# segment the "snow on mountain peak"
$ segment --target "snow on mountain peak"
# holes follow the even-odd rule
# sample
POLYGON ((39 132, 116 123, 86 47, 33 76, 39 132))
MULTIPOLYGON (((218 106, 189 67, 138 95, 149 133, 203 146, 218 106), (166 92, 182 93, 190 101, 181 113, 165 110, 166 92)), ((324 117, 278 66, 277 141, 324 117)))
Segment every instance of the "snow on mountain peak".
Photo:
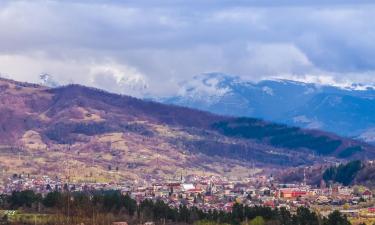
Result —
POLYGON ((235 78, 218 73, 211 73, 205 74, 199 76, 195 76, 191 81, 183 82, 179 91, 178 95, 197 100, 203 100, 206 102, 215 102, 223 96, 231 91, 230 87, 228 85, 228 79, 231 80, 235 78))
MULTIPOLYGON (((181 83, 180 89, 177 95, 160 100, 169 104, 175 104, 209 111, 215 113, 225 115, 254 117, 287 124, 295 126, 299 126, 311 129, 322 129, 342 135, 357 136, 365 129, 369 127, 374 127, 374 120, 371 116, 374 108, 375 93, 375 89, 371 89, 371 85, 356 84, 354 83, 346 85, 330 85, 328 81, 334 81, 327 79, 321 79, 320 82, 312 82, 312 80, 285 79, 275 78, 259 80, 260 81, 250 81, 245 78, 219 73, 209 73, 196 76, 191 80, 181 83)), ((363 139, 369 140, 374 136, 372 131, 363 136, 363 139)))
POLYGON ((273 89, 267 86, 265 86, 262 88, 263 92, 264 92, 269 95, 273 96, 274 94, 274 93, 273 89))
POLYGON ((58 87, 59 85, 59 83, 55 81, 53 76, 49 74, 45 73, 39 75, 40 83, 42 85, 49 87, 58 87))
POLYGON ((313 84, 316 86, 329 86, 339 88, 344 90, 361 91, 371 90, 375 90, 375 83, 369 83, 367 84, 355 82, 348 80, 341 80, 337 79, 333 76, 327 75, 309 75, 301 76, 287 75, 283 75, 281 76, 276 76, 269 79, 271 80, 287 82, 295 82, 301 84, 313 84))
POLYGON ((325 125, 323 123, 319 121, 315 118, 309 118, 305 115, 300 115, 292 118, 293 122, 296 124, 303 124, 304 126, 305 127, 309 129, 323 129, 321 128, 325 125))
POLYGON ((364 132, 359 136, 359 139, 363 140, 370 143, 375 143, 375 126, 374 128, 370 128, 364 132))
POLYGON ((255 88, 259 88, 264 93, 270 96, 273 96, 278 94, 276 85, 299 87, 302 94, 309 96, 321 92, 322 89, 329 88, 336 88, 337 90, 354 91, 362 91, 375 90, 375 85, 370 84, 352 83, 346 82, 342 83, 336 82, 333 78, 324 76, 312 79, 307 76, 305 78, 297 77, 290 77, 290 79, 279 77, 275 77, 254 81, 250 81, 242 77, 220 73, 207 73, 194 76, 192 80, 181 82, 180 89, 177 94, 180 96, 188 96, 200 99, 208 97, 211 99, 218 99, 224 95, 231 93, 240 87, 248 89, 255 88))

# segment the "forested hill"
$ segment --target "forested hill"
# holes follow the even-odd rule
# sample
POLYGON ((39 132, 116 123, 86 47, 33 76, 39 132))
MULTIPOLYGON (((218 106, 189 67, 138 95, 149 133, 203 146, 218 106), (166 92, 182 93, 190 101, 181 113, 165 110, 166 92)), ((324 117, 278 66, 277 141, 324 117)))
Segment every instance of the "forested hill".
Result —
POLYGON ((359 160, 352 160, 354 161, 343 162, 338 164, 332 165, 325 165, 319 164, 312 166, 307 167, 303 166, 294 168, 290 168, 282 171, 277 172, 276 177, 278 177, 279 181, 283 183, 298 182, 303 182, 305 173, 306 179, 308 184, 315 185, 321 185, 325 183, 326 186, 331 186, 335 184, 338 184, 346 186, 362 185, 368 187, 375 188, 375 165, 373 161, 359 160))
POLYGON ((326 169, 323 174, 323 179, 327 182, 333 182, 340 183, 344 185, 350 185, 359 184, 364 185, 370 187, 375 187, 375 165, 371 162, 363 162, 356 160, 357 161, 352 161, 345 164, 341 164, 338 166, 333 166, 326 169))
POLYGON ((131 179, 148 174, 159 176, 171 176, 179 170, 188 169, 193 173, 204 172, 220 174, 230 171, 237 175, 239 170, 247 173, 250 164, 255 163, 260 166, 286 166, 310 164, 317 161, 321 162, 325 157, 348 158, 375 158, 375 147, 360 142, 323 132, 300 129, 249 118, 226 117, 183 107, 172 106, 110 93, 100 90, 77 85, 72 85, 56 88, 49 88, 38 85, 17 82, 3 79, 0 83, 0 142, 3 146, 4 162, 11 162, 16 152, 20 153, 23 160, 28 160, 27 163, 4 163, 8 170, 37 171, 61 173, 60 158, 68 155, 77 169, 85 166, 89 168, 87 174, 77 174, 77 176, 91 176, 97 174, 101 176, 113 176, 106 172, 110 168, 118 168, 121 175, 131 179), (92 166, 93 159, 96 164, 92 166))
MULTIPOLYGON (((220 116, 205 112, 182 107, 171 106, 148 101, 141 100, 126 96, 122 96, 105 92, 100 90, 74 85, 50 90, 55 94, 54 99, 55 99, 54 108, 49 110, 50 115, 55 110, 61 110, 70 103, 74 105, 80 104, 86 107, 108 110, 106 124, 101 123, 97 124, 84 124, 81 132, 91 134, 104 133, 109 130, 123 131, 123 128, 116 127, 118 124, 116 119, 110 114, 113 109, 120 109, 125 117, 119 120, 134 120, 143 119, 157 123, 186 128, 193 128, 216 132, 231 138, 243 138, 256 141, 277 148, 282 148, 294 150, 307 150, 319 155, 329 155, 341 158, 347 158, 349 157, 360 158, 364 156, 375 157, 375 148, 367 144, 319 131, 306 130, 279 124, 271 123, 256 119, 248 118, 233 118, 220 116)), ((242 152, 233 154, 225 154, 225 156, 243 158, 242 152)), ((223 155, 219 151, 213 154, 223 155)))
POLYGON ((213 127, 221 133, 231 137, 240 137, 246 139, 252 139, 267 143, 273 146, 293 150, 309 150, 309 151, 319 155, 332 155, 341 158, 359 157, 359 158, 367 156, 374 157, 373 146, 356 141, 342 138, 336 135, 316 130, 308 130, 275 123, 269 123, 261 120, 249 118, 237 118, 229 120, 221 121, 214 124, 213 127))

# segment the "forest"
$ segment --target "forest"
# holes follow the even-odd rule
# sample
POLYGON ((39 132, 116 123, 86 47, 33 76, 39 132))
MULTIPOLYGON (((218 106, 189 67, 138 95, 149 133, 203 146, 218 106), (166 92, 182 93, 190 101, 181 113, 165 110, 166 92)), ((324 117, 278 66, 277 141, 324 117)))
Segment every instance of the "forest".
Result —
MULTIPOLYGON (((267 140, 274 146, 291 149, 309 149, 320 155, 328 155, 334 153, 342 144, 341 140, 324 135, 320 135, 295 127, 291 127, 281 124, 267 123, 261 120, 249 118, 237 118, 237 119, 226 121, 222 121, 214 124, 214 128, 216 129, 225 135, 244 138, 248 139, 267 140)), ((341 155, 342 158, 350 156, 359 151, 356 149, 350 149, 345 151, 345 153, 341 155)))
POLYGON ((327 168, 323 174, 323 179, 327 182, 335 182, 340 183, 346 186, 352 183, 358 173, 362 168, 362 162, 358 160, 354 161, 352 161, 346 164, 340 164, 339 166, 335 166, 327 168))

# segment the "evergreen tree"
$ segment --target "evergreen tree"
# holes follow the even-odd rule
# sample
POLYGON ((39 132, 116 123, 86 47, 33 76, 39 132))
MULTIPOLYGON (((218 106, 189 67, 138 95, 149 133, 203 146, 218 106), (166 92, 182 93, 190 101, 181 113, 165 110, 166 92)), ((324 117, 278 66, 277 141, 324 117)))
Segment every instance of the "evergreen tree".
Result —
POLYGON ((339 211, 336 210, 327 217, 329 218, 324 221, 324 225, 349 225, 351 224, 346 217, 347 216, 342 215, 339 211))
POLYGON ((302 207, 301 207, 297 209, 297 213, 294 219, 297 225, 319 225, 319 221, 317 215, 313 212, 311 212, 308 208, 302 207))

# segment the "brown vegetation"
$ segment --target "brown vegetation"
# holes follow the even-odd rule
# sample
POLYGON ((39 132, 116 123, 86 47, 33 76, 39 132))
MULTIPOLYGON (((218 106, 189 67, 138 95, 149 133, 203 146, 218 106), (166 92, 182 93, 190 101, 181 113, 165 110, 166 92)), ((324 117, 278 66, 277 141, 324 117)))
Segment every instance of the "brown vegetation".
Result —
MULTIPOLYGON (((214 127, 222 121, 229 121, 233 119, 187 108, 166 105, 109 93, 100 90, 74 85, 51 89, 37 85, 16 82, 2 79, 0 83, 0 144, 10 151, 0 151, 3 169, 7 173, 35 173, 71 177, 78 180, 89 180, 94 181, 120 179, 143 179, 149 176, 170 178, 189 173, 237 176, 247 176, 252 165, 260 166, 265 165, 282 166, 310 164, 323 158, 307 148, 288 148, 271 142, 269 137, 256 138, 227 134, 225 130, 214 127)), ((328 134, 312 131, 302 131, 308 135, 313 135, 340 143, 339 149, 331 154, 337 155, 344 146, 359 145, 356 142, 328 134)), ((374 156, 374 147, 358 143, 362 146, 360 155, 374 156)), ((274 125, 258 120, 252 128, 261 132, 266 127, 275 127, 274 125)), ((293 135, 300 135, 297 130, 293 135)))

